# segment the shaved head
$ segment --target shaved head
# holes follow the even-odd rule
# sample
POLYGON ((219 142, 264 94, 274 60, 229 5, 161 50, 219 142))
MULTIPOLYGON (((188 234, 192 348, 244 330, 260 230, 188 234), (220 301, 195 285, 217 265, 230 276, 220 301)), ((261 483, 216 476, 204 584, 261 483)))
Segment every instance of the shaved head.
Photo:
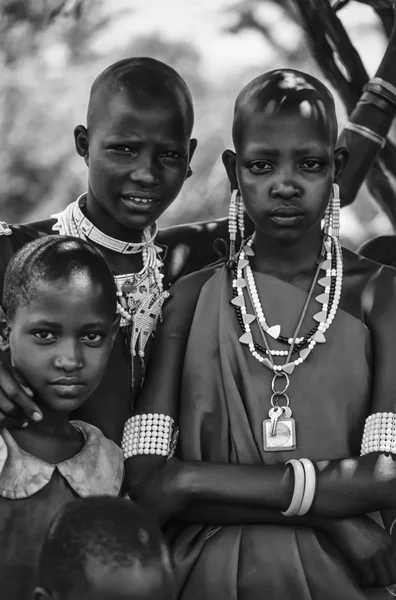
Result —
POLYGON ((298 71, 289 69, 278 69, 259 76, 250 82, 238 95, 235 105, 233 128, 233 140, 236 149, 240 143, 243 135, 244 124, 253 112, 258 112, 269 118, 286 114, 295 114, 301 117, 318 122, 328 133, 330 142, 335 145, 338 129, 333 96, 324 84, 314 77, 298 71))
POLYGON ((185 121, 187 136, 191 135, 194 120, 193 105, 191 94, 186 84, 179 74, 171 67, 155 59, 143 57, 136 57, 121 60, 111 65, 98 76, 92 85, 89 102, 87 118, 88 129, 93 128, 97 120, 103 118, 103 112, 110 98, 119 93, 126 93, 130 99, 140 107, 149 106, 155 104, 161 104, 178 108, 185 121))

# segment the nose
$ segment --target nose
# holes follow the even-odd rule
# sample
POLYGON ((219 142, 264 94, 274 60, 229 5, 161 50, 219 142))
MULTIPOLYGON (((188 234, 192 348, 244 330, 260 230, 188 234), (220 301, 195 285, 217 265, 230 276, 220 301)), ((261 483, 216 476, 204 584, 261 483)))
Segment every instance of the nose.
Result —
POLYGON ((57 370, 62 370, 68 373, 72 373, 78 371, 82 369, 84 365, 83 354, 80 345, 77 341, 71 340, 70 341, 63 343, 61 347, 58 347, 58 353, 54 359, 54 365, 57 370))
POLYGON ((133 183, 142 188, 151 188, 156 186, 159 182, 158 174, 153 160, 149 157, 141 156, 139 160, 133 163, 132 169, 130 173, 130 178, 133 183))
POLYGON ((300 197, 301 191, 294 181, 291 173, 288 169, 284 169, 279 171, 279 175, 272 188, 271 193, 272 197, 276 199, 284 200, 285 201, 294 199, 300 197))

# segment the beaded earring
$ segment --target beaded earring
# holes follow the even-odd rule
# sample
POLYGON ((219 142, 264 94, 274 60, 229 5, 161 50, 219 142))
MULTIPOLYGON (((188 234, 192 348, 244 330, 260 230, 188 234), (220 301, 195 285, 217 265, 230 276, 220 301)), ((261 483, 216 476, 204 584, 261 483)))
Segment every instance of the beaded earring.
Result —
POLYGON ((324 215, 324 236, 327 237, 331 236, 339 238, 340 220, 340 201, 339 188, 338 184, 334 183, 332 187, 332 193, 324 215))
POLYGON ((332 212, 332 233, 333 237, 339 238, 340 224, 340 202, 339 185, 335 183, 333 185, 332 212))
POLYGON ((237 233, 238 206, 237 198, 238 196, 238 189, 233 189, 231 196, 229 210, 229 217, 228 226, 230 243, 229 254, 229 259, 232 260, 235 254, 235 245, 237 233))
POLYGON ((237 203, 239 199, 238 210, 238 223, 241 239, 241 243, 243 243, 244 239, 245 228, 244 215, 245 217, 244 205, 241 197, 239 194, 237 201, 237 203))

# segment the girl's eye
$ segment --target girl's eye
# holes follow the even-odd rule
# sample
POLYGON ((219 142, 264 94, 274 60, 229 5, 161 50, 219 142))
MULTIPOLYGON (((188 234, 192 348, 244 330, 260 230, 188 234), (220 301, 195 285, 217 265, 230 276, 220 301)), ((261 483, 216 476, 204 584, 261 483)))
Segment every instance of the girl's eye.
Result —
POLYGON ((55 338, 54 334, 48 331, 36 331, 35 333, 34 331, 34 336, 41 341, 47 341, 54 340, 55 338))
POLYGON ((125 145, 116 145, 118 146, 113 146, 112 149, 118 152, 123 153, 135 153, 135 151, 132 147, 125 145))
POLYGON ((252 163, 250 163, 249 168, 252 173, 263 173, 268 171, 272 169, 272 165, 265 161, 256 161, 252 163))
POLYGON ((160 154, 161 158, 179 158, 180 156, 180 154, 174 151, 168 151, 160 154))
POLYGON ((315 159, 308 159, 301 163, 301 168, 307 169, 313 171, 319 171, 322 167, 323 166, 321 162, 315 159))
POLYGON ((92 344, 100 343, 104 337, 104 335, 102 334, 92 332, 85 334, 82 338, 82 342, 87 342, 92 344))

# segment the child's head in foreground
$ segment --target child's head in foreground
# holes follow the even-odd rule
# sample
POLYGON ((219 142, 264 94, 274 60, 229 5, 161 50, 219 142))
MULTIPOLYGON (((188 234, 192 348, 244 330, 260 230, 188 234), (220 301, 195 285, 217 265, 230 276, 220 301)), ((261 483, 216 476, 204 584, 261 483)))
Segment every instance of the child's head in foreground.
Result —
POLYGON ((26 245, 14 255, 7 267, 4 280, 3 303, 7 325, 3 338, 3 350, 9 349, 13 363, 35 394, 42 410, 69 412, 79 407, 92 393, 99 383, 104 371, 118 327, 115 281, 109 268, 100 252, 91 244, 77 238, 57 235, 38 239, 26 245))
POLYGON ((232 188, 240 191, 248 214, 256 225, 256 229, 263 231, 267 237, 292 240, 311 229, 319 226, 329 200, 333 184, 339 177, 348 155, 344 147, 336 149, 337 124, 334 100, 328 89, 315 77, 289 69, 281 69, 258 76, 241 91, 236 100, 233 127, 233 137, 235 152, 228 150, 222 156, 232 188))
POLYGON ((174 583, 170 555, 159 528, 142 509, 128 500, 106 497, 92 497, 75 501, 65 506, 55 519, 48 532, 41 553, 38 577, 38 587, 34 595, 35 600, 174 600, 174 583))
POLYGON ((194 118, 192 98, 186 83, 174 69, 156 59, 141 57, 123 59, 111 65, 98 76, 92 86, 89 102, 86 127, 79 125, 75 130, 76 151, 84 158, 89 170, 89 183, 88 200, 89 208, 97 217, 97 227, 106 215, 128 229, 142 229, 155 222, 177 196, 185 180, 191 173, 189 166, 197 141, 191 139, 194 118))

